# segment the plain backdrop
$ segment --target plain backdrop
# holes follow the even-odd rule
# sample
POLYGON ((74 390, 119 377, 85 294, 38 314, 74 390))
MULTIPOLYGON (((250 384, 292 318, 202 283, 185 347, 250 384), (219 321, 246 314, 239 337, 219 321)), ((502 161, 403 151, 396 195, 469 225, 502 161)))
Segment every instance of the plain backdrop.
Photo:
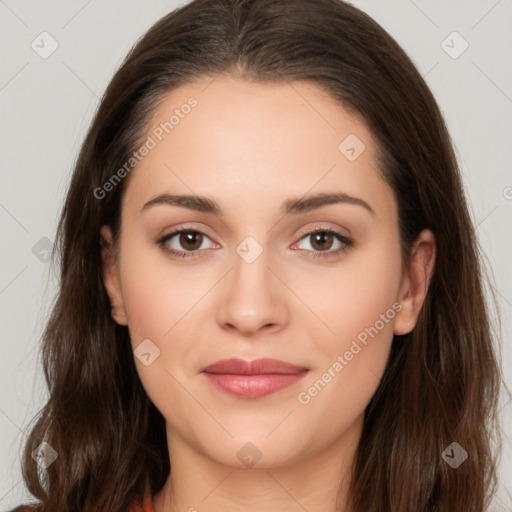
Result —
MULTIPOLYGON (((0 283, 1 344, 0 353, 0 512, 18 504, 29 496, 21 481, 20 455, 24 429, 45 401, 45 385, 38 359, 38 342, 55 290, 55 279, 46 258, 54 238, 58 216, 75 158, 103 91, 131 46, 158 19, 176 7, 179 2, 151 0, 142 1, 56 0, 43 2, 14 0, 0 0, 0 110, 1 114, 0 151, 1 182, 0 191, 1 250, 0 283)), ((511 231, 512 207, 512 2, 508 0, 356 0, 354 4, 372 16, 398 41, 413 60, 431 88, 443 112, 456 147, 475 225, 495 280, 493 284, 501 302, 503 362, 507 383, 512 384, 512 345, 510 341, 512 312, 511 231)), ((512 402, 503 394, 501 408, 505 436, 500 469, 500 488, 493 511, 512 511, 512 402)))

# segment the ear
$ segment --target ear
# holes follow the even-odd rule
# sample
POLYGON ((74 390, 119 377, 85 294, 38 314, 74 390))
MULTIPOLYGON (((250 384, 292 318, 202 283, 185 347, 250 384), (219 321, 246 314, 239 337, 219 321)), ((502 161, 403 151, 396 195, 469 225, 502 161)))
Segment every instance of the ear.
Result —
POLYGON ((436 250, 435 238, 433 234, 430 230, 425 229, 419 235, 413 244, 411 250, 408 268, 404 269, 403 277, 398 296, 398 301, 402 307, 395 317, 394 330, 394 334, 401 335, 411 332, 416 324, 422 306, 424 302, 433 273, 435 264, 436 250))
POLYGON ((112 233, 109 226, 105 225, 100 229, 102 247, 101 251, 102 257, 102 269, 103 281, 112 306, 111 315, 115 322, 121 325, 128 325, 123 298, 121 291, 119 273, 116 260, 112 233))

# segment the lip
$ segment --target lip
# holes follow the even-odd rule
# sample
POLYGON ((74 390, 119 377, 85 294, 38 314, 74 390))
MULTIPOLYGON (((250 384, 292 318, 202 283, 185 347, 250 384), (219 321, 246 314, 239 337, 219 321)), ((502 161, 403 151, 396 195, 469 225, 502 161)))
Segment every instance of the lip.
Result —
POLYGON ((301 379, 309 372, 308 368, 298 366, 279 360, 266 358, 247 361, 241 359, 233 358, 218 361, 206 367, 202 371, 212 385, 225 392, 236 396, 248 398, 259 398, 274 393, 295 383, 301 379))

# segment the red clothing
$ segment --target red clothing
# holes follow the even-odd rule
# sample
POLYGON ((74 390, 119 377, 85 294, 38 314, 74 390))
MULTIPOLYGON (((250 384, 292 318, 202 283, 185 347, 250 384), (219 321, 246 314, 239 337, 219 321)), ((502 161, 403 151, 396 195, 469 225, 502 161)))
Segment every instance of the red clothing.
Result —
POLYGON ((154 512, 151 496, 147 493, 144 498, 144 502, 141 504, 137 502, 134 502, 130 508, 128 512, 154 512))
MULTIPOLYGON (((134 501, 127 512, 154 512, 152 501, 150 494, 145 494, 144 500, 142 504, 137 501, 134 501)), ((26 508, 19 508, 12 512, 32 512, 32 509, 26 508)))

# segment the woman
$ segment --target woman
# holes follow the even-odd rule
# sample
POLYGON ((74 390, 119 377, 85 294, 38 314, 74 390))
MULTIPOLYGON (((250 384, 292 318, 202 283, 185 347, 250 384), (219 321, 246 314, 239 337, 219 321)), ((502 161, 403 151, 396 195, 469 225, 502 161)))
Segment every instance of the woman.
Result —
POLYGON ((414 65, 390 36, 363 12, 338 0, 195 0, 158 21, 131 51, 109 85, 79 155, 58 229, 61 278, 59 294, 43 338, 44 369, 51 395, 27 441, 23 464, 24 478, 41 511, 91 511, 259 510, 481 512, 486 510, 495 482, 496 407, 500 377, 484 300, 479 252, 450 139, 436 102, 414 65))

